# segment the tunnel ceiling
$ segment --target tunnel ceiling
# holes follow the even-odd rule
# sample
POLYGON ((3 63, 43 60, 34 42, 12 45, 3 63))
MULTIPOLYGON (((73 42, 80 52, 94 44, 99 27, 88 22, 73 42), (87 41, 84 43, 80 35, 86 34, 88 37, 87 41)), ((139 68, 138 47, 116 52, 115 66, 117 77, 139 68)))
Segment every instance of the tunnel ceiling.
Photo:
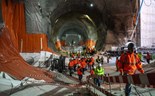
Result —
MULTIPOLYGON (((33 2, 30 1, 32 0, 25 0, 25 4, 26 8, 27 9, 31 10, 29 11, 26 10, 27 16, 27 31, 31 33, 40 32, 43 33, 43 32, 47 34, 50 42, 48 42, 52 44, 49 44, 53 50, 57 51, 55 44, 57 40, 65 40, 65 39, 69 41, 70 39, 65 38, 67 37, 71 37, 67 35, 73 34, 72 35, 78 35, 74 38, 77 38, 75 42, 80 42, 79 37, 82 41, 86 41, 90 39, 96 42, 95 47, 98 50, 102 49, 105 44, 105 40, 107 35, 107 30, 111 30, 116 33, 114 36, 119 35, 122 31, 126 32, 127 28, 123 30, 122 29, 116 28, 116 21, 117 19, 119 23, 120 21, 122 26, 122 20, 121 22, 122 16, 126 20, 125 16, 129 16, 131 17, 137 9, 136 8, 136 0, 84 0, 33 0, 33 2), (34 17, 34 14, 40 14, 36 16, 43 18, 41 20, 41 22, 39 18, 38 22, 36 19, 37 24, 37 25, 36 25, 31 26, 32 22, 34 24, 34 20, 29 20, 29 14, 33 15, 34 17), (37 26, 39 30, 35 29, 35 32, 34 31, 34 26, 37 26), (84 16, 88 17, 90 18, 84 18, 84 16)), ((111 40, 106 41, 109 43, 110 41, 111 40)), ((125 25, 126 21, 124 24, 125 25)), ((113 40, 116 41, 118 40, 113 40)))
POLYGON ((63 2, 58 5, 60 7, 58 7, 52 12, 51 16, 51 20, 52 26, 53 24, 57 18, 58 18, 64 14, 71 12, 79 13, 84 14, 86 14, 90 16, 90 18, 92 18, 96 24, 97 25, 99 25, 100 22, 102 22, 102 14, 98 9, 94 2, 92 1, 84 0, 83 2, 79 2, 79 0, 66 0, 66 2, 63 2), (92 6, 91 8, 91 4, 93 4, 92 6))

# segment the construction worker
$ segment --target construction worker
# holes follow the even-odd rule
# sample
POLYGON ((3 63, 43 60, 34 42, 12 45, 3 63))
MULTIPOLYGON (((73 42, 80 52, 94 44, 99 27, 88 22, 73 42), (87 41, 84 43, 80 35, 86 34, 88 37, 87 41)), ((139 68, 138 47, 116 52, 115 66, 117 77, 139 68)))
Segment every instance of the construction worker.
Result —
POLYGON ((99 64, 101 61, 99 55, 96 60, 97 63, 99 64))
POLYGON ((111 58, 111 56, 109 54, 107 57, 107 63, 109 63, 109 61, 111 58))
POLYGON ((71 58, 70 61, 68 65, 69 73, 71 77, 73 73, 74 62, 71 58))
POLYGON ((48 60, 48 65, 51 67, 48 69, 53 71, 54 69, 53 59, 53 55, 50 55, 49 59, 48 60))
POLYGON ((82 66, 81 68, 80 64, 78 64, 77 72, 80 83, 82 83, 83 74, 82 71, 82 66))
MULTIPOLYGON (((95 64, 90 72, 91 75, 97 75, 96 72, 96 67, 95 64)), ((95 76, 93 80, 94 84, 96 84, 97 86, 96 80, 97 82, 97 78, 95 76)))
POLYGON ((104 61, 103 55, 100 60, 101 60, 101 64, 103 65, 104 61))
POLYGON ((58 61, 59 67, 58 68, 58 72, 62 73, 65 68, 65 57, 62 55, 61 54, 58 61))
POLYGON ((151 56, 149 52, 147 52, 146 59, 146 60, 149 65, 151 58, 151 56))
MULTIPOLYGON (((127 47, 128 47, 128 51, 125 53, 121 55, 120 60, 119 70, 122 76, 123 75, 131 75, 135 74, 136 70, 137 70, 142 73, 144 73, 144 70, 142 68, 142 64, 137 54, 134 53, 134 49, 135 45, 133 43, 129 43, 127 47)), ((131 90, 131 84, 127 83, 125 87, 125 94, 126 96, 130 96, 131 90)))
POLYGON ((73 59, 73 67, 75 73, 76 71, 76 66, 78 63, 78 59, 73 59))
POLYGON ((81 64, 82 69, 82 73, 85 74, 87 63, 86 62, 86 58, 81 58, 80 64, 81 64))
POLYGON ((95 67, 96 69, 95 65, 90 71, 90 75, 94 75, 95 73, 95 67))
POLYGON ((116 63, 115 61, 116 67, 116 71, 118 71, 118 67, 120 64, 119 65, 120 62, 119 57, 116 57, 116 63))
MULTIPOLYGON (((104 70, 101 63, 100 63, 95 70, 95 74, 99 76, 105 75, 104 74, 104 70)), ((96 79, 96 83, 98 87, 99 86, 100 88, 101 82, 101 81, 99 77, 96 79)))
POLYGON ((86 62, 87 62, 88 68, 91 70, 94 65, 94 59, 95 58, 91 57, 89 58, 88 58, 86 62))

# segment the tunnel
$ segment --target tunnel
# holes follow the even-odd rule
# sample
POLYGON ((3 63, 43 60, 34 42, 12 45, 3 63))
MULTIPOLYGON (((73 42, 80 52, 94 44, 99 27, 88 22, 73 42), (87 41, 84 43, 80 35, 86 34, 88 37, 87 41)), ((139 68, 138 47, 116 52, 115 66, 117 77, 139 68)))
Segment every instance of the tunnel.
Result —
POLYGON ((106 35, 106 30, 107 30, 105 22, 103 22, 102 18, 102 14, 95 4, 94 2, 87 1, 79 3, 79 1, 77 0, 73 1, 75 2, 67 0, 69 1, 64 2, 68 4, 61 3, 57 6, 61 6, 62 7, 57 7, 51 15, 50 13, 51 26, 50 39, 49 37, 50 41, 49 42, 53 45, 52 48, 53 49, 57 52, 69 51, 74 52, 80 51, 82 52, 84 48, 94 49, 101 50, 103 47, 106 35), (63 10, 63 12, 60 12, 60 10, 63 10))

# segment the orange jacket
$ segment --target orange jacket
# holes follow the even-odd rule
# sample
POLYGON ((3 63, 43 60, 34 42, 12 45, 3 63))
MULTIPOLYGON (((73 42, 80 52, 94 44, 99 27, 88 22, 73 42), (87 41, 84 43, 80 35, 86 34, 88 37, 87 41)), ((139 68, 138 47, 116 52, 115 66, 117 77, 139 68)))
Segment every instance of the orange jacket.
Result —
POLYGON ((79 64, 78 63, 77 59, 74 59, 73 61, 73 65, 79 64))
POLYGON ((90 71, 90 75, 94 75, 95 74, 94 69, 91 69, 90 71))
POLYGON ((80 63, 82 68, 85 68, 87 64, 85 61, 86 60, 82 60, 80 63))
POLYGON ((91 59, 91 62, 88 64, 93 65, 94 63, 94 58, 93 57, 89 58, 91 59))
POLYGON ((85 68, 87 64, 86 61, 86 59, 85 58, 81 58, 81 60, 79 62, 82 68, 85 68))
POLYGON ((82 68, 80 66, 77 70, 77 74, 80 75, 84 74, 82 72, 82 68))
POLYGON ((151 57, 149 53, 147 53, 146 59, 151 59, 151 57))
POLYGON ((74 60, 72 60, 70 61, 68 66, 71 67, 75 66, 74 65, 74 60))
POLYGON ((116 67, 118 68, 120 65, 120 60, 118 59, 116 59, 116 67))
POLYGON ((144 73, 144 70, 142 69, 142 65, 140 60, 137 54, 133 53, 123 53, 120 58, 120 64, 118 66, 120 72, 122 73, 126 73, 130 75, 131 75, 135 74, 136 70, 141 71, 139 72, 144 73))

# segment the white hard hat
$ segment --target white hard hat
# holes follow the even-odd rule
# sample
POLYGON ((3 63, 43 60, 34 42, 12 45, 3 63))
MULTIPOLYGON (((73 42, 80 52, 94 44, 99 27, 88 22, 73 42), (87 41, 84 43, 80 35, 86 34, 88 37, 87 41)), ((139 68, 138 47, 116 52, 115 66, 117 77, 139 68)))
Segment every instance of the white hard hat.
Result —
POLYGON ((101 67, 102 65, 100 62, 99 66, 101 67))
POLYGON ((134 42, 130 41, 131 42, 127 42, 125 45, 128 49, 129 45, 130 47, 135 48, 136 48, 136 44, 134 42))

